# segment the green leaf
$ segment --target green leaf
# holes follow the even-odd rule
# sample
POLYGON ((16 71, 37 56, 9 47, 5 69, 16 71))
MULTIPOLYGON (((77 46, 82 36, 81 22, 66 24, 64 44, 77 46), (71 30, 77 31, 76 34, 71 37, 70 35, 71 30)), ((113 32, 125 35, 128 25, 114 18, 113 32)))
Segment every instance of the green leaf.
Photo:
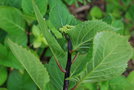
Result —
POLYGON ((4 84, 7 78, 7 69, 5 67, 1 66, 0 67, 0 86, 4 84))
POLYGON ((55 87, 49 82, 46 87, 45 90, 55 90, 55 87))
MULTIPOLYGON (((25 14, 31 17, 35 17, 35 16, 32 4, 32 0, 22 0, 22 8, 25 14)), ((47 10, 48 0, 34 0, 39 8, 39 12, 40 11, 42 15, 46 15, 45 14, 47 10)))
POLYGON ((124 32, 124 25, 122 20, 114 20, 114 22, 113 20, 111 25, 116 28, 116 32, 117 31, 121 34, 125 33, 124 32))
POLYGON ((0 28, 1 28, 7 32, 9 37, 14 41, 18 43, 19 44, 26 45, 27 40, 25 30, 24 31, 25 25, 25 21, 24 21, 21 13, 18 9, 10 7, 4 7, 0 6, 0 17, 3 17, 1 18, 0 19, 0 28))
POLYGON ((40 29, 46 39, 47 42, 49 47, 51 50, 51 51, 53 54, 55 58, 55 60, 58 60, 59 57, 65 56, 65 52, 64 51, 61 47, 57 41, 53 36, 49 30, 47 26, 46 22, 40 12, 35 2, 34 1, 34 0, 33 1, 33 6, 36 16, 37 19, 39 24, 40 29))
POLYGON ((21 1, 23 0, 0 0, 0 5, 5 6, 10 6, 15 7, 20 9, 21 7, 21 1))
POLYGON ((86 66, 86 65, 88 61, 87 57, 88 58, 90 58, 86 55, 88 54, 79 54, 76 59, 76 61, 72 64, 71 69, 71 75, 69 76, 74 76, 78 75, 81 71, 83 71, 86 66))
POLYGON ((14 56, 10 50, 5 46, 1 44, 0 45, 0 65, 8 67, 10 67, 18 69, 22 69, 22 66, 14 56))
POLYGON ((110 24, 112 23, 112 18, 114 18, 110 15, 106 16, 102 19, 102 20, 107 23, 110 24))
POLYGON ((54 7, 55 5, 60 4, 62 8, 63 7, 66 7, 64 3, 63 4, 62 0, 55 0, 57 1, 53 0, 48 0, 50 8, 50 9, 54 7))
POLYGON ((57 3, 58 4, 54 4, 56 5, 52 7, 49 14, 49 19, 51 22, 56 28, 57 29, 58 29, 66 25, 75 25, 81 22, 79 21, 72 15, 70 13, 66 7, 64 6, 63 5, 61 9, 61 4, 57 3))
POLYGON ((71 79, 77 80, 77 85, 82 84, 80 83, 91 82, 98 82, 107 80, 115 77, 120 75, 124 72, 127 65, 128 60, 132 57, 133 51, 132 53, 132 49, 129 43, 128 42, 127 38, 110 31, 108 32, 103 32, 97 33, 97 34, 94 39, 93 44, 93 51, 92 58, 89 62, 86 69, 85 70, 81 72, 79 77, 75 77, 71 79))
MULTIPOLYGON (((48 65, 46 65, 48 71, 50 76, 50 82, 54 87, 55 89, 53 90, 63 90, 64 78, 64 73, 60 71, 60 70, 55 61, 54 62, 54 57, 52 57, 48 65)), ((67 59, 66 61, 67 56, 63 56, 65 57, 59 58, 59 60, 61 63, 64 69, 66 66, 67 59)), ((74 83, 70 81, 69 88, 72 88, 74 85, 74 83)))
POLYGON ((0 88, 0 90, 9 90, 6 88, 0 88))
POLYGON ((96 33, 102 31, 106 30, 110 30, 113 31, 114 29, 114 28, 107 24, 101 21, 97 20, 92 20, 94 21, 87 21, 75 26, 75 28, 71 29, 68 33, 72 41, 73 46, 73 50, 84 49, 90 48, 89 47, 90 44, 89 41, 93 40, 94 37, 96 33))
POLYGON ((109 82, 109 90, 133 90, 134 87, 132 83, 132 86, 127 79, 125 78, 127 77, 121 76, 118 77, 113 79, 107 82, 109 82))
MULTIPOLYGON (((53 56, 51 60, 50 59, 49 65, 46 65, 48 71, 50 76, 50 80, 51 84, 55 87, 55 90, 62 90, 63 88, 63 86, 64 74, 65 73, 61 72, 56 63, 54 60, 53 56)), ((63 59, 58 59, 62 61, 61 63, 63 66, 63 63, 65 67, 66 59, 67 58, 61 58, 63 59)))
POLYGON ((7 84, 7 88, 10 90, 37 90, 37 88, 35 84, 31 79, 27 73, 25 72, 19 72, 16 70, 15 70, 11 72, 8 79, 7 84))
POLYGON ((49 81, 49 77, 48 73, 43 65, 35 55, 31 52, 29 51, 31 50, 28 50, 16 44, 9 39, 7 39, 8 46, 9 46, 11 50, 18 60, 23 66, 26 70, 32 79, 41 90, 44 90, 46 85, 49 81))
POLYGON ((39 27, 34 25, 32 28, 32 34, 36 37, 40 36, 41 34, 40 29, 38 28, 39 27))
POLYGON ((39 28, 39 27, 34 25, 32 28, 32 32, 35 37, 35 39, 33 43, 34 48, 38 48, 39 47, 43 44, 43 46, 47 46, 48 45, 46 40, 42 33, 41 32, 39 28))
POLYGON ((134 71, 133 71, 128 75, 127 79, 130 84, 134 85, 134 71))
POLYGON ((85 86, 83 87, 90 90, 97 90, 97 88, 98 88, 96 83, 85 83, 81 86, 85 86))
POLYGON ((131 5, 128 9, 128 14, 130 15, 131 19, 134 19, 134 14, 133 9, 134 11, 134 5, 131 5))
POLYGON ((92 16, 91 17, 97 18, 101 18, 103 16, 103 12, 102 11, 99 7, 95 6, 90 10, 90 13, 88 13, 92 16))
POLYGON ((99 83, 100 87, 100 90, 109 90, 109 82, 103 82, 99 83))
POLYGON ((52 32, 55 36, 57 38, 62 38, 62 34, 56 29, 52 23, 48 20, 47 23, 48 26, 52 32))

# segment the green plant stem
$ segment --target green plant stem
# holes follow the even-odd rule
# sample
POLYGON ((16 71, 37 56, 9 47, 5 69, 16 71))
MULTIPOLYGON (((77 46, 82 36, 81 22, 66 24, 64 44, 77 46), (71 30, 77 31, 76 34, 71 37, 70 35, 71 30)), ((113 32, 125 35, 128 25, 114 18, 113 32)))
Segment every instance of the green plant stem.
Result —
POLYGON ((71 58, 72 44, 71 40, 70 39, 66 39, 68 40, 68 57, 66 67, 66 71, 64 79, 64 83, 63 90, 68 90, 69 84, 69 80, 66 80, 66 77, 67 79, 70 75, 71 64, 72 64, 71 58))

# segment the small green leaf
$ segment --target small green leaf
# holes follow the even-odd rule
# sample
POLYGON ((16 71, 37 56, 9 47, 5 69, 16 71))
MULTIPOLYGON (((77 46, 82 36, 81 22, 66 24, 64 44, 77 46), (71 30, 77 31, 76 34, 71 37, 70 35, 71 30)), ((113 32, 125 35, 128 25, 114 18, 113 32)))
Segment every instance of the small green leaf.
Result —
POLYGON ((31 79, 27 73, 25 72, 19 72, 16 70, 15 70, 11 72, 8 79, 7 84, 7 88, 10 90, 37 90, 37 88, 35 84, 31 79))
POLYGON ((44 45, 47 46, 48 46, 48 44, 45 38, 41 32, 39 28, 39 27, 34 25, 32 29, 32 32, 35 37, 35 39, 33 43, 34 48, 39 48, 43 43, 43 47, 44 45))
POLYGON ((1 66, 0 67, 0 86, 4 84, 7 78, 7 69, 5 67, 1 66))
POLYGON ((40 47, 42 43, 40 38, 38 38, 34 40, 33 45, 34 48, 39 48, 40 47))
POLYGON ((35 24, 32 28, 32 32, 35 37, 37 37, 41 35, 41 33, 37 25, 36 27, 35 24))
POLYGON ((41 90, 44 90, 46 85, 49 81, 49 77, 48 73, 43 65, 39 60, 38 57, 37 57, 31 52, 29 51, 31 50, 28 50, 16 44, 9 39, 7 39, 7 42, 9 47, 18 60, 23 66, 26 70, 32 79, 41 90))
POLYGON ((103 16, 103 12, 102 11, 99 7, 95 6, 90 10, 90 13, 91 17, 97 18, 101 18, 103 16))

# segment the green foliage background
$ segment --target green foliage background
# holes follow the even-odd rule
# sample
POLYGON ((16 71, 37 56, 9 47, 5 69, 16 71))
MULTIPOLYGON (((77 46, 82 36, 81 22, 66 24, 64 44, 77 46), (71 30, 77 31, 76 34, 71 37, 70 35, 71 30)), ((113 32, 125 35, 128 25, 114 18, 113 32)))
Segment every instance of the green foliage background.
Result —
POLYGON ((133 44, 131 40, 134 38, 134 0, 105 0, 105 10, 104 10, 95 4, 96 0, 0 0, 0 90, 63 90, 64 77, 64 73, 60 71, 58 65, 60 64, 63 70, 66 66, 67 58, 67 44, 66 35, 71 39, 73 47, 72 54, 72 59, 78 54, 76 61, 72 64, 70 77, 66 79, 70 81, 69 90, 75 87, 75 90, 133 90, 134 86, 134 71, 130 71, 129 75, 125 76, 122 74, 129 68, 127 63, 130 59, 134 59, 134 53, 133 44), (87 21, 81 21, 71 14, 68 7, 72 5, 79 9, 82 5, 87 5, 91 5, 90 9, 85 17, 87 21), (129 40, 132 44, 130 46, 129 40))

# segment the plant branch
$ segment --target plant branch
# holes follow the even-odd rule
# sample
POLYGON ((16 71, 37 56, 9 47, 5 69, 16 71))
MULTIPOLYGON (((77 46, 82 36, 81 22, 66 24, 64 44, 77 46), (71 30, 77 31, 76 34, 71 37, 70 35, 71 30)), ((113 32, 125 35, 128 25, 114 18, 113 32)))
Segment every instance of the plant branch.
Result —
POLYGON ((63 69, 58 60, 54 57, 54 58, 56 62, 56 63, 61 71, 65 73, 67 71, 63 69))
POLYGON ((67 39, 68 43, 68 57, 66 67, 66 72, 64 78, 64 83, 63 90, 68 90, 69 84, 69 80, 66 80, 66 77, 67 79, 70 75, 71 63, 72 65, 71 56, 71 52, 69 51, 72 51, 72 43, 70 39, 67 39))
POLYGON ((72 64, 75 62, 79 54, 78 52, 74 57, 72 61, 72 64))

